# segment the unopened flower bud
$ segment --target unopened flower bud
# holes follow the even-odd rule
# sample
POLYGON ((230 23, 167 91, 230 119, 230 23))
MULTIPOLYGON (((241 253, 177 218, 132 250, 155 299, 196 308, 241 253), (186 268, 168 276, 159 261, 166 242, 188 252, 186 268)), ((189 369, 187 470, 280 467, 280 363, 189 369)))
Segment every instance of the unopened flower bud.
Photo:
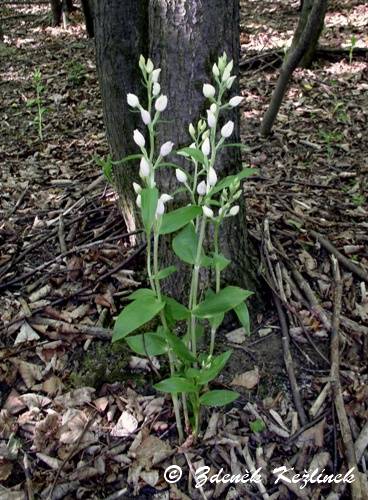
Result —
POLYGON ((217 109, 217 105, 216 103, 212 103, 210 107, 210 111, 214 114, 216 113, 217 109))
POLYGON ((136 205, 139 207, 137 208, 141 208, 141 196, 139 193, 138 196, 136 198, 136 205))
POLYGON ((202 208, 204 216, 209 218, 213 218, 214 215, 213 210, 206 206, 203 206, 202 208))
POLYGON ((211 84, 204 84, 203 87, 203 95, 207 98, 213 98, 216 92, 215 86, 214 88, 211 84))
POLYGON ((164 214, 165 210, 165 206, 163 201, 160 198, 157 203, 156 214, 156 218, 164 214))
POLYGON ((190 123, 189 128, 189 133, 192 139, 194 140, 195 138, 195 129, 192 123, 190 123))
POLYGON ((138 97, 135 94, 129 93, 127 95, 127 101, 128 105, 134 108, 138 107, 139 105, 139 101, 138 97))
POLYGON ((231 88, 236 78, 236 76, 233 76, 229 78, 228 79, 226 83, 226 88, 229 89, 231 88))
POLYGON ((239 212, 240 208, 239 205, 235 205, 230 209, 229 214, 232 216, 236 216, 239 212))
POLYGON ((151 74, 154 69, 154 66, 152 60, 150 59, 148 59, 146 65, 146 69, 147 73, 151 74))
POLYGON ((220 75, 220 71, 216 63, 215 63, 212 68, 212 72, 215 77, 219 77, 220 75))
POLYGON ((161 69, 162 68, 158 68, 154 70, 153 69, 152 76, 152 81, 153 83, 157 83, 160 75, 161 69))
POLYGON ((237 107, 244 99, 244 97, 240 96, 235 96, 230 99, 229 104, 232 107, 237 107))
POLYGON ((202 152, 205 156, 209 156, 210 152, 210 142, 208 137, 206 137, 202 145, 202 152))
POLYGON ((227 138, 231 136, 233 132, 234 128, 234 122, 230 120, 222 127, 221 131, 221 135, 223 138, 227 138))
POLYGON ((222 77, 222 81, 224 82, 228 80, 230 78, 232 69, 233 69, 233 61, 230 61, 225 68, 222 77))
POLYGON ((142 157, 140 163, 140 167, 139 174, 142 179, 143 179, 149 176, 150 174, 150 165, 146 158, 144 157, 142 157))
POLYGON ((206 122, 202 119, 201 118, 198 122, 198 132, 201 133, 206 129, 206 122))
POLYGON ((201 196, 202 196, 206 195, 207 191, 207 186, 205 181, 202 181, 198 184, 197 189, 197 193, 201 196))
POLYGON ((172 200, 174 198, 171 195, 164 193, 160 196, 160 200, 164 203, 165 203, 172 200))
POLYGON ((214 186, 217 182, 217 175, 215 169, 212 167, 210 167, 208 173, 208 182, 209 186, 214 186))
POLYGON ((138 183, 134 182, 133 183, 133 188, 136 194, 140 194, 142 190, 141 186, 138 183))
POLYGON ((145 139, 141 132, 135 128, 133 136, 134 141, 139 147, 143 148, 145 145, 145 139))
POLYGON ((160 154, 163 158, 164 157, 170 154, 173 148, 174 144, 174 143, 170 141, 166 141, 161 147, 160 150, 160 154))
POLYGON ((153 87, 152 92, 154 97, 156 97, 160 94, 161 88, 160 84, 157 82, 156 81, 153 85, 153 87))
POLYGON ((209 127, 212 128, 216 126, 216 120, 215 116, 212 112, 211 110, 207 110, 207 122, 209 127))
POLYGON ((176 169, 175 173, 177 178, 178 182, 182 183, 186 183, 187 181, 187 175, 180 169, 176 169))
POLYGON ((234 196, 233 194, 233 200, 235 200, 239 199, 240 195, 241 197, 242 191, 240 190, 236 192, 234 196))
POLYGON ((162 95, 156 100, 155 105, 155 109, 159 112, 163 112, 166 108, 168 103, 168 99, 167 96, 163 95, 162 95))
POLYGON ((145 72, 145 59, 143 55, 141 55, 139 59, 139 66, 142 71, 144 70, 145 72))
POLYGON ((141 117, 144 124, 147 125, 150 123, 151 123, 151 118, 150 113, 146 110, 142 108, 141 111, 141 117))

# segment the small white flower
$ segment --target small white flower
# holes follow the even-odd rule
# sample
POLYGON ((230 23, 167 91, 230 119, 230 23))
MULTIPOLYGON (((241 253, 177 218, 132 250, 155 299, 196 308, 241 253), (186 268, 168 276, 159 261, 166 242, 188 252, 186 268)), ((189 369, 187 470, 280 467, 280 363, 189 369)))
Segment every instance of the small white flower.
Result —
POLYGON ((160 154, 163 158, 164 157, 170 154, 173 148, 174 144, 174 143, 170 141, 166 141, 161 147, 160 150, 160 154))
POLYGON ((144 157, 142 157, 140 163, 140 167, 139 174, 142 179, 148 177, 150 174, 150 165, 146 158, 144 157))
POLYGON ((161 69, 162 68, 159 68, 155 69, 152 73, 152 81, 153 83, 157 83, 160 75, 161 69))
POLYGON ((198 185, 197 188, 197 192, 200 196, 204 196, 207 192, 207 186, 205 181, 201 181, 198 185))
POLYGON ((141 207, 141 196, 139 193, 138 196, 136 198, 136 204, 140 209, 141 207))
POLYGON ((208 137, 207 136, 203 143, 201 149, 202 149, 202 153, 206 156, 209 156, 210 152, 210 142, 208 137))
POLYGON ((137 183, 133 182, 133 186, 134 190, 137 195, 141 193, 142 189, 140 185, 137 183))
POLYGON ((226 88, 229 89, 231 88, 236 78, 236 76, 233 76, 229 78, 228 79, 226 83, 226 88))
POLYGON ((214 215, 213 210, 206 206, 203 206, 202 208, 204 216, 209 218, 213 218, 214 215))
POLYGON ((152 60, 150 59, 148 59, 146 65, 146 69, 147 73, 151 74, 154 69, 154 66, 152 60))
POLYGON ((172 196, 165 193, 161 195, 159 199, 164 203, 165 203, 172 200, 173 198, 172 196))
POLYGON ((213 98, 216 92, 215 86, 214 88, 211 84, 204 84, 203 87, 203 95, 207 98, 213 98))
POLYGON ((141 132, 135 128, 133 136, 134 141, 139 147, 143 148, 145 145, 145 139, 141 132))
POLYGON ((158 112, 163 112, 166 108, 168 103, 168 99, 167 96, 163 95, 162 95, 156 100, 155 105, 155 107, 158 112))
POLYGON ((186 183, 187 181, 187 175, 180 169, 176 169, 175 173, 177 178, 178 182, 182 183, 186 183))
POLYGON ((208 176, 207 177, 209 186, 214 186, 217 182, 217 175, 215 169, 212 167, 211 166, 208 172, 208 176))
POLYGON ((212 68, 212 72, 215 77, 219 77, 220 73, 219 69, 216 63, 215 63, 212 68))
POLYGON ((151 118, 150 113, 146 110, 142 108, 141 111, 141 117, 144 124, 147 125, 150 123, 151 123, 151 118))
POLYGON ((165 210, 165 206, 163 201, 160 198, 157 203, 156 214, 156 218, 164 214, 165 210))
POLYGON ((195 149, 196 148, 196 144, 195 143, 191 143, 189 147, 191 149, 195 149))
POLYGON ((154 97, 156 97, 160 94, 161 88, 160 84, 157 82, 156 81, 153 85, 153 87, 152 92, 154 97))
POLYGON ((217 109, 217 105, 216 103, 212 103, 210 107, 210 111, 214 114, 216 113, 217 109))
POLYGON ((216 120, 215 116, 211 110, 207 110, 207 122, 209 127, 212 128, 216 126, 216 120))
POLYGON ((244 97, 240 96, 235 96, 230 99, 229 104, 232 107, 237 107, 244 99, 244 97))
POLYGON ((135 94, 129 93, 127 95, 127 101, 128 105, 134 108, 138 107, 139 105, 139 101, 138 97, 135 94))
POLYGON ((222 127, 221 131, 221 135, 223 138, 227 138, 231 136, 233 132, 234 128, 234 123, 233 121, 229 121, 222 127))
POLYGON ((219 210, 219 216, 221 216, 224 212, 224 207, 221 207, 219 210))
POLYGON ((240 209, 239 205, 235 205, 230 209, 229 213, 231 216, 235 216, 239 213, 239 209, 240 209))

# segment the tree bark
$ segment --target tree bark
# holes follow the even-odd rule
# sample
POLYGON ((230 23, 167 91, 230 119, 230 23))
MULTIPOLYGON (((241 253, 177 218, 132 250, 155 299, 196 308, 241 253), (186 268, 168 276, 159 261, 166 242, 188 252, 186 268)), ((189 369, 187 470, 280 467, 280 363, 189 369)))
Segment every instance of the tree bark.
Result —
POLYGON ((93 16, 94 18, 93 9, 93 1, 91 0, 81 0, 82 8, 84 15, 87 34, 89 38, 93 38, 94 36, 94 25, 93 16))
POLYGON ((327 0, 314 0, 313 6, 304 29, 300 36, 298 44, 288 54, 281 68, 279 77, 268 108, 263 118, 260 131, 263 136, 269 135, 281 105, 291 77, 293 73, 308 50, 310 41, 314 39, 314 35, 319 26, 320 19, 323 18, 327 7, 327 0))
MULTIPOLYGON (((195 123, 205 112, 202 88, 204 82, 209 82, 213 63, 225 51, 230 59, 234 59, 235 72, 237 71, 239 54, 239 0, 150 0, 146 18, 149 22, 149 37, 142 29, 144 22, 144 2, 127 2, 140 5, 140 9, 132 5, 121 7, 119 0, 109 1, 108 5, 115 4, 115 10, 99 5, 95 21, 95 34, 97 54, 108 139, 114 158, 120 158, 137 150, 130 139, 137 124, 134 113, 129 112, 126 105, 126 92, 138 93, 141 78, 137 73, 139 53, 146 55, 145 40, 149 39, 149 54, 156 67, 163 68, 160 77, 163 94, 168 96, 169 102, 159 129, 158 144, 169 140, 174 142, 177 149, 191 142, 188 132, 189 122, 195 123)), ((255 289, 255 285, 245 224, 245 211, 244 200, 240 199, 241 210, 238 216, 227 220, 222 229, 221 250, 233 263, 225 277, 227 281, 255 289)), ((135 195, 131 188, 134 174, 138 169, 136 164, 116 169, 116 184, 123 203, 123 215, 129 229, 136 228, 135 195)), ((216 167, 221 177, 241 170, 240 151, 225 147, 216 167)), ((166 279, 167 287, 174 296, 182 298, 187 288, 185 273, 176 273, 172 281, 166 279)), ((170 193, 179 186, 174 174, 170 175, 166 171, 157 177, 160 191, 170 193)), ((160 249, 160 260, 166 265, 171 262, 172 255, 170 238, 165 238, 160 249)), ((239 142, 239 112, 234 108, 224 120, 232 119, 237 124, 230 142, 239 142)), ((235 84, 230 95, 237 94, 235 84)), ((140 119, 137 127, 143 131, 140 119)))
MULTIPOLYGON (((305 53, 300 62, 300 66, 306 68, 310 66, 314 59, 317 50, 318 42, 324 26, 324 21, 327 8, 327 1, 325 4, 325 8, 315 27, 314 26, 314 31, 311 35, 309 42, 308 47, 305 53)), ((304 0, 299 18, 298 24, 294 34, 291 46, 290 51, 294 50, 298 44, 301 36, 304 30, 311 12, 313 5, 313 0, 304 0)))
MULTIPOLYGON (((136 152, 136 146, 133 141, 133 132, 140 122, 136 114, 130 112, 125 96, 130 92, 141 95, 142 91, 140 71, 138 67, 139 54, 147 55, 148 47, 147 33, 148 27, 148 0, 105 0, 94 2, 94 22, 97 68, 100 84, 107 137, 112 155, 114 160, 120 160, 126 156, 136 152)), ((137 227, 137 209, 135 203, 135 195, 132 185, 133 180, 138 181, 137 169, 135 164, 128 163, 115 166, 114 175, 119 193, 123 217, 128 231, 134 231, 137 227)))
POLYGON ((59 26, 61 22, 62 11, 62 7, 61 0, 50 0, 50 3, 52 15, 52 25, 55 26, 59 26))

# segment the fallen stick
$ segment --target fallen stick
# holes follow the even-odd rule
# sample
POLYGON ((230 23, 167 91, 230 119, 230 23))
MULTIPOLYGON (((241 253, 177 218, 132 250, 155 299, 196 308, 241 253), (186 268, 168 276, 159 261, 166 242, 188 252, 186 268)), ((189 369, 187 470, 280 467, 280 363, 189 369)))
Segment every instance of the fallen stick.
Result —
POLYGON ((339 262, 346 268, 362 280, 368 283, 368 273, 364 271, 364 269, 357 265, 340 253, 340 251, 326 238, 319 233, 313 230, 309 230, 308 232, 327 250, 334 255, 339 262))
POLYGON ((332 256, 332 261, 335 284, 334 305, 331 334, 331 386, 333 391, 334 401, 340 427, 341 434, 345 449, 346 458, 348 463, 348 468, 354 470, 355 480, 351 484, 351 492, 353 500, 363 500, 363 495, 353 440, 348 418, 346 412, 343 398, 340 378, 339 374, 340 356, 339 346, 340 340, 339 332, 342 296, 342 281, 337 259, 332 256))
POLYGON ((368 446, 368 421, 367 421, 364 426, 359 435, 354 445, 357 462, 359 463, 362 457, 365 450, 368 446))
POLYGON ((300 390, 297 382, 295 373, 293 360, 291 355, 290 346, 290 340, 288 328, 285 315, 279 298, 273 291, 273 300, 274 300, 279 318, 282 334, 282 342, 284 358, 284 361, 288 375, 291 387, 292 394, 294 402, 301 424, 304 426, 308 421, 301 399, 300 394, 300 390))

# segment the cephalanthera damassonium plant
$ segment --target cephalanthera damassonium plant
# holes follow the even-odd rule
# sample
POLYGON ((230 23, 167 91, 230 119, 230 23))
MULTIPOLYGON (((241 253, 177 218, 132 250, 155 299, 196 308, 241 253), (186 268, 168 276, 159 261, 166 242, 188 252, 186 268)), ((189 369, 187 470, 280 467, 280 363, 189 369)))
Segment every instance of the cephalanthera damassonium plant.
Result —
POLYGON ((128 94, 127 102, 136 111, 140 112, 147 133, 143 134, 138 130, 134 130, 134 140, 141 152, 127 159, 140 159, 139 174, 143 185, 134 183, 137 205, 140 209, 147 240, 147 269, 150 288, 140 289, 130 295, 131 303, 120 313, 114 328, 113 341, 125 339, 134 352, 148 357, 168 354, 171 376, 156 384, 154 388, 172 395, 179 437, 183 439, 181 415, 183 411, 187 431, 191 428, 195 436, 199 432, 200 406, 221 406, 233 401, 239 396, 236 392, 225 390, 208 390, 208 383, 216 378, 230 357, 231 350, 214 356, 216 332, 223 320, 226 312, 234 309, 245 330, 249 333, 249 316, 245 301, 252 292, 233 286, 221 287, 221 272, 230 262, 219 250, 219 231, 223 219, 237 215, 239 207, 236 203, 241 194, 240 181, 255 172, 250 168, 245 168, 238 174, 219 179, 216 169, 217 154, 234 131, 234 122, 228 121, 218 130, 219 117, 222 111, 238 106, 243 98, 237 95, 229 100, 224 97, 234 82, 235 76, 231 76, 233 65, 224 54, 213 67, 213 84, 203 84, 203 94, 210 104, 206 119, 200 119, 196 127, 190 124, 189 133, 193 141, 191 145, 176 152, 190 163, 188 171, 164 160, 174 150, 172 141, 156 146, 156 126, 167 106, 168 98, 162 94, 159 81, 160 69, 155 69, 152 60, 141 57, 139 63, 147 93, 147 108, 143 107, 136 95, 128 94), (189 302, 186 306, 163 294, 160 282, 178 270, 173 266, 161 269, 159 265, 159 238, 170 233, 177 233, 172 240, 173 253, 188 265, 191 278, 189 302), (174 167, 179 189, 173 194, 160 193, 155 178, 157 168, 174 167), (215 290, 208 289, 203 300, 199 302, 200 267, 213 267, 215 272, 215 290), (209 352, 197 353, 197 340, 203 333, 205 324, 210 325, 211 337, 209 352), (168 206, 177 192, 188 192, 188 204, 170 212, 168 206), (130 335, 157 315, 160 319, 160 325, 155 332, 130 335), (213 251, 206 255, 204 251, 206 227, 213 224, 213 251), (178 332, 178 322, 187 322, 186 334, 180 338, 178 332))

